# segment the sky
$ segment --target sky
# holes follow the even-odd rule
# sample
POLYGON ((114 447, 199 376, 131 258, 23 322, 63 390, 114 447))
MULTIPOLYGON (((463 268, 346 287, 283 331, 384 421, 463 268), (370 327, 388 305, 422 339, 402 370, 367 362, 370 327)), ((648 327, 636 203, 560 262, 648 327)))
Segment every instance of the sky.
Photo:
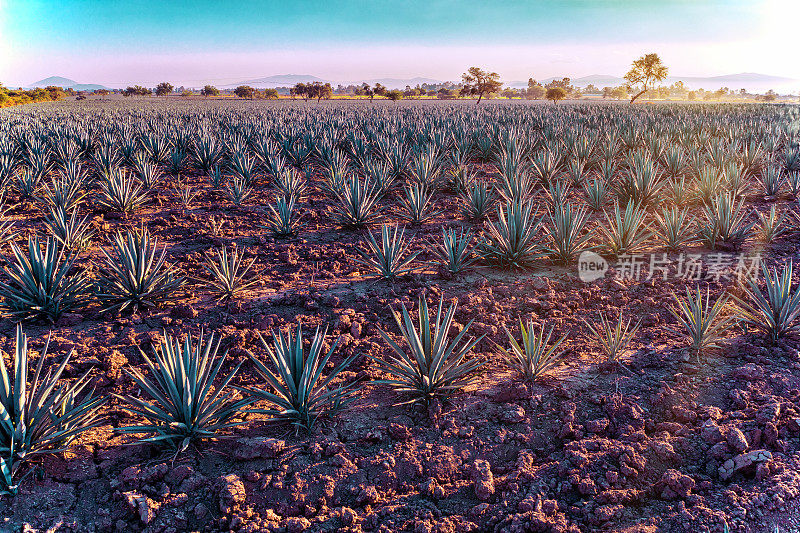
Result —
POLYGON ((138 83, 151 86, 166 79, 176 85, 197 86, 208 82, 220 85, 277 74, 306 74, 341 83, 384 77, 404 78, 417 76, 456 81, 469 66, 476 65, 498 72, 505 81, 599 74, 622 76, 637 56, 657 51, 674 76, 707 76, 752 72, 800 79, 800 61, 796 61, 795 27, 800 11, 799 0, 422 0, 283 0, 279 1, 161 0, 0 0, 0 82, 10 87, 23 86, 53 75, 115 87, 138 83))

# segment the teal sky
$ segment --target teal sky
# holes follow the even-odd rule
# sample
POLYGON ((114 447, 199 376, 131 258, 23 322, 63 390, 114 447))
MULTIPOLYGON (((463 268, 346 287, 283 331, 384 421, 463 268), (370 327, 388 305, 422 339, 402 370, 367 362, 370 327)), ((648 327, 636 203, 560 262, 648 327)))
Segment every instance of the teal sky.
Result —
POLYGON ((792 0, 732 1, 675 0, 459 1, 448 0, 362 1, 176 1, 0 0, 0 81, 15 86, 56 74, 80 81, 119 85, 133 82, 152 83, 162 79, 191 84, 207 80, 234 81, 243 78, 292 73, 311 74, 340 81, 385 77, 422 76, 454 80, 470 64, 485 64, 509 80, 558 75, 578 76, 596 73, 622 75, 634 57, 650 51, 658 51, 676 75, 713 75, 749 71, 800 78, 800 68, 792 58, 788 22, 799 14, 792 0))

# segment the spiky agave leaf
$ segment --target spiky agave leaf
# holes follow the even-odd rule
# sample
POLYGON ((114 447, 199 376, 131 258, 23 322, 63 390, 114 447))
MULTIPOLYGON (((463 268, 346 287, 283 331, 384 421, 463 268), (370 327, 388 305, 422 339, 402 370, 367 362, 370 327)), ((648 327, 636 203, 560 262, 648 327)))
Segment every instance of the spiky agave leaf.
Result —
POLYGON ((507 364, 521 373, 525 380, 529 382, 534 382, 551 369, 562 359, 563 352, 558 351, 566 336, 566 335, 552 341, 553 327, 546 331, 544 325, 537 329, 533 321, 529 319, 526 327, 521 319, 519 323, 520 332, 522 337, 521 345, 509 330, 504 327, 510 343, 510 351, 498 346, 505 356, 507 364))
POLYGON ((608 194, 608 188, 605 181, 601 178, 596 178, 583 184, 583 189, 586 196, 589 207, 594 211, 601 211, 606 201, 608 194))
POLYGON ((390 233, 390 226, 383 224, 381 228, 381 243, 379 244, 371 233, 367 235, 367 250, 357 250, 362 257, 354 259, 384 279, 392 279, 412 271, 413 267, 409 266, 420 252, 408 253, 409 245, 403 237, 404 231, 398 227, 394 227, 394 233, 390 233))
POLYGON ((152 239, 146 228, 138 232, 130 230, 125 234, 118 232, 115 237, 110 250, 101 248, 105 257, 106 269, 100 273, 98 284, 98 297, 103 305, 105 311, 156 307, 161 304, 170 301, 172 296, 185 282, 184 278, 176 274, 171 266, 166 264, 166 247, 159 254, 157 250, 158 240, 152 239))
POLYGON ((734 193, 724 193, 715 197, 709 205, 704 206, 704 211, 706 218, 706 222, 700 229, 698 233, 701 240, 713 249, 720 243, 724 243, 739 246, 749 235, 755 223, 746 221, 746 214, 743 209, 744 197, 736 201, 734 193))
POLYGON ((431 209, 433 194, 433 190, 426 181, 415 181, 409 183, 404 190, 405 195, 400 199, 401 205, 401 210, 398 215, 412 224, 420 224, 436 216, 439 212, 431 209))
POLYGON ((55 237, 47 237, 43 250, 38 237, 29 237, 27 252, 12 242, 11 246, 14 257, 8 258, 4 271, 9 279, 8 283, 0 285, 1 308, 16 320, 45 319, 54 322, 64 313, 81 307, 87 302, 89 293, 89 283, 85 270, 81 270, 73 274, 69 273, 76 261, 76 256, 60 247, 55 237))
POLYGON ((508 268, 523 269, 530 267, 538 260, 546 256, 538 240, 538 230, 541 224, 541 219, 537 218, 532 206, 532 201, 523 201, 507 202, 505 208, 498 206, 498 221, 489 223, 488 228, 489 233, 488 240, 481 245, 481 253, 489 261, 508 268))
POLYGON ((494 200, 492 189, 487 183, 476 179, 472 183, 466 190, 458 194, 461 201, 461 212, 464 217, 471 220, 478 220, 485 217, 494 200))
POLYGON ((604 212, 607 224, 601 228, 605 238, 605 247, 608 252, 618 256, 632 253, 640 248, 652 235, 649 226, 645 223, 646 211, 630 201, 622 212, 619 203, 615 203, 614 216, 610 217, 604 212))
POLYGON ((89 371, 71 383, 62 382, 60 378, 70 359, 72 351, 56 366, 43 373, 49 342, 49 337, 36 365, 33 376, 29 376, 29 353, 27 336, 23 333, 22 326, 18 324, 16 332, 16 347, 13 360, 13 376, 9 376, 4 364, 0 363, 0 455, 11 458, 11 463, 18 461, 22 462, 43 454, 60 452, 78 435, 102 424, 99 410, 106 399, 93 396, 93 392, 87 390, 89 371))
POLYGON ((389 385, 409 399, 400 404, 419 403, 427 405, 435 399, 443 399, 470 384, 474 377, 474 373, 482 364, 476 360, 466 360, 466 356, 483 337, 465 340, 471 321, 450 341, 448 336, 456 309, 455 303, 442 316, 443 298, 440 300, 435 320, 431 322, 426 299, 420 296, 418 311, 418 330, 404 304, 400 313, 394 310, 392 312, 407 349, 402 348, 383 330, 379 328, 379 334, 395 353, 386 360, 368 354, 390 378, 375 382, 389 385))
POLYGON ((583 251, 587 249, 590 235, 583 232, 587 219, 586 209, 582 207, 576 208, 569 204, 555 204, 553 212, 548 214, 549 223, 544 225, 548 241, 546 250, 555 261, 565 264, 569 263, 583 251))
POLYGON ((724 333, 733 320, 732 316, 723 314, 724 308, 728 301, 728 297, 725 293, 712 303, 708 287, 704 293, 699 286, 693 290, 687 286, 685 300, 673 292, 674 304, 668 308, 673 317, 683 326, 683 331, 691 340, 691 349, 698 354, 706 349, 718 347, 720 342, 724 337, 724 333))
POLYGON ((319 419, 335 415, 354 399, 353 395, 357 390, 356 384, 332 386, 332 382, 350 366, 355 356, 346 358, 323 378, 322 374, 338 344, 338 338, 325 355, 323 348, 327 331, 317 328, 307 352, 304 348, 302 326, 298 326, 294 334, 289 330, 285 333, 272 331, 272 346, 259 334, 260 341, 272 364, 272 370, 248 351, 257 371, 271 389, 246 389, 255 400, 262 399, 270 403, 270 408, 252 410, 270 415, 276 420, 293 424, 299 429, 311 430, 319 419))
POLYGON ((454 274, 461 272, 474 262, 474 247, 472 244, 473 236, 471 230, 464 232, 464 228, 461 228, 458 235, 454 229, 448 230, 442 229, 443 239, 441 243, 437 243, 434 249, 436 256, 435 264, 442 269, 454 274))
POLYGON ((135 425, 120 427, 118 431, 128 434, 152 434, 141 441, 163 443, 183 451, 194 441, 220 437, 224 430, 241 424, 241 421, 232 421, 253 399, 236 397, 240 395, 228 385, 240 369, 241 361, 221 382, 215 383, 228 352, 218 356, 219 340, 215 344, 213 333, 205 343, 202 330, 196 344, 189 333, 183 342, 164 332, 163 339, 154 350, 154 361, 140 350, 149 371, 149 378, 136 367, 125 368, 126 372, 137 386, 140 395, 113 395, 123 403, 126 410, 141 417, 143 421, 135 425))
POLYGON ((665 208, 655 214, 656 226, 656 230, 655 234, 660 243, 666 247, 668 251, 676 251, 685 245, 691 243, 694 237, 693 220, 689 219, 687 214, 688 212, 687 208, 679 209, 676 206, 668 209, 665 208))
POLYGON ((247 181, 247 180, 240 175, 234 175, 231 180, 228 181, 225 188, 225 193, 228 199, 236 206, 240 206, 249 198, 253 191, 251 186, 247 181))
POLYGON ((745 322, 765 332, 771 339, 775 340, 800 331, 800 289, 793 287, 792 277, 793 266, 791 262, 779 272, 774 268, 770 269, 762 262, 762 273, 764 277, 766 290, 762 292, 755 279, 748 279, 748 285, 744 288, 745 298, 735 298, 743 313, 745 322))
POLYGON ((220 299, 232 299, 257 282, 257 280, 247 281, 245 279, 249 273, 256 258, 245 261, 238 247, 234 244, 230 252, 224 247, 216 248, 213 254, 207 254, 202 266, 210 278, 198 280, 206 286, 220 299))
POLYGON ((784 224, 785 220, 785 216, 783 212, 779 213, 775 205, 771 205, 770 210, 768 214, 757 213, 759 220, 758 232, 762 240, 767 243, 771 243, 788 231, 784 224))
POLYGON ((338 224, 346 228, 355 228, 370 224, 378 215, 377 204, 379 197, 379 189, 367 178, 362 181, 356 174, 350 174, 345 180, 341 189, 331 191, 333 201, 330 207, 332 216, 338 224))
POLYGON ((143 191, 140 183, 134 176, 116 167, 110 174, 106 174, 100 181, 100 195, 98 199, 99 203, 109 209, 127 215, 135 210, 147 201, 147 193, 143 191))
POLYGON ((59 206, 49 206, 49 213, 44 222, 45 226, 49 229, 49 233, 56 238, 63 248, 69 251, 79 252, 87 248, 94 231, 88 221, 88 214, 80 219, 77 216, 77 209, 73 209, 68 216, 65 210, 59 206))
POLYGON ((294 211, 295 199, 293 196, 278 196, 275 201, 275 205, 268 205, 268 211, 265 218, 266 223, 263 227, 271 231, 275 237, 280 238, 288 237, 295 234, 302 227, 302 223, 294 211))
POLYGON ((584 321, 609 361, 616 362, 620 353, 625 350, 635 336, 641 324, 641 320, 631 327, 632 319, 628 319, 627 323, 623 319, 623 314, 620 312, 618 319, 614 322, 601 313, 600 316, 599 324, 593 324, 588 321, 584 321))

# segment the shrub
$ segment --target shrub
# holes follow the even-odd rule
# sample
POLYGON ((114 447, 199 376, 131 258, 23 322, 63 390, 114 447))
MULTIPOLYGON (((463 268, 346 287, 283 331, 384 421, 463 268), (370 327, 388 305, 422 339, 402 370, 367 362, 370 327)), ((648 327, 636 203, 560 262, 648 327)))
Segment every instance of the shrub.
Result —
POLYGON ((468 229, 465 234, 463 227, 458 234, 454 230, 447 230, 443 229, 443 239, 441 244, 437 244, 434 251, 437 257, 435 263, 441 268, 452 274, 458 273, 462 271, 474 262, 472 241, 473 237, 472 232, 468 229))
POLYGON ((87 302, 90 289, 88 278, 84 270, 80 270, 74 274, 70 273, 77 259, 75 255, 62 249, 54 237, 47 237, 43 249, 38 237, 29 237, 26 253, 12 241, 11 246, 14 258, 8 259, 4 270, 9 279, 8 283, 0 285, 0 295, 2 299, 2 308, 16 320, 43 319, 54 322, 64 313, 81 307, 87 302))
POLYGON ((266 400, 272 407, 265 409, 254 409, 254 411, 270 415, 279 421, 289 423, 310 432, 319 419, 335 415, 350 403, 356 390, 355 384, 332 386, 332 382, 349 367, 355 356, 346 358, 323 378, 322 374, 338 344, 337 339, 325 356, 323 348, 327 331, 317 328, 307 353, 304 349, 302 327, 298 326, 295 335, 291 331, 272 333, 272 348, 259 333, 259 338, 270 359, 274 372, 251 353, 249 355, 259 375, 266 381, 269 389, 249 389, 248 392, 256 399, 266 400))
POLYGON ((700 352, 706 349, 718 347, 718 342, 724 337, 724 333, 732 321, 732 316, 723 316, 723 310, 728 300, 725 294, 712 303, 710 299, 710 292, 707 288, 704 294, 698 286, 694 291, 686 287, 686 298, 682 299, 673 293, 675 303, 668 310, 683 327, 685 333, 691 340, 690 348, 699 356, 700 352))
POLYGON ((762 272, 765 280, 766 290, 762 291, 754 279, 748 279, 748 285, 744 290, 747 299, 736 298, 737 302, 744 313, 744 321, 755 328, 762 330, 773 340, 777 340, 788 335, 796 333, 800 328, 798 321, 800 314, 800 290, 793 288, 792 276, 793 268, 791 261, 779 274, 776 269, 768 269, 766 265, 762 264, 762 272))
POLYGON ((47 453, 55 453, 66 447, 78 435, 100 425, 99 409, 105 400, 94 396, 91 391, 84 393, 89 381, 88 372, 70 384, 62 383, 61 376, 69 361, 71 353, 64 358, 59 365, 43 374, 44 362, 47 358, 49 339, 39 357, 33 376, 29 378, 29 354, 27 336, 23 333, 21 325, 16 326, 16 349, 13 356, 13 376, 8 375, 5 365, 0 360, 0 454, 0 468, 5 486, 0 491, 15 494, 16 486, 12 480, 17 469, 23 462, 47 453))
POLYGON ((238 372, 242 363, 238 364, 233 371, 219 382, 215 382, 227 354, 218 357, 219 341, 215 343, 213 333, 205 343, 202 331, 195 345, 190 333, 183 342, 165 333, 164 338, 154 350, 155 362, 141 351, 141 355, 149 370, 150 379, 133 366, 124 370, 137 386, 139 395, 113 395, 123 403, 126 410, 145 419, 142 423, 119 428, 120 432, 128 434, 155 434, 140 441, 163 443, 183 452, 191 442, 218 437, 223 430, 243 423, 231 420, 254 400, 250 398, 237 398, 238 393, 227 386, 238 372))
POLYGON ((210 278, 200 280, 202 284, 208 287, 220 300, 234 298, 249 287, 255 284, 257 280, 249 281, 245 280, 255 260, 243 261, 243 255, 234 243, 230 254, 225 247, 216 248, 213 254, 207 254, 202 266, 210 278))
POLYGON ((498 206, 498 220, 488 224, 488 240, 481 245, 481 253, 489 261, 508 268, 524 269, 533 265, 535 261, 544 257, 537 233, 542 220, 535 218, 531 201, 506 202, 505 210, 502 206, 498 206))
POLYGON ((533 382, 539 378, 561 360, 563 353, 558 351, 566 336, 562 336, 551 343, 553 331, 552 327, 546 332, 543 326, 537 329, 532 320, 528 321, 527 326, 520 320, 519 325, 522 338, 522 345, 518 342, 510 331, 504 327, 511 346, 510 352, 499 346, 506 359, 506 363, 521 373, 526 381, 533 382))
POLYGON ((482 365, 476 360, 466 360, 466 355, 483 337, 468 341, 464 340, 472 320, 451 340, 447 339, 456 308, 454 303, 442 317, 443 298, 440 301, 435 320, 432 324, 425 298, 420 297, 419 301, 418 318, 419 330, 415 327, 414 322, 403 304, 401 314, 393 310, 393 315, 407 348, 403 349, 384 330, 378 330, 381 336, 395 354, 388 361, 369 355, 390 378, 375 382, 389 385, 409 399, 400 404, 421 403, 428 406, 433 399, 444 399, 473 381, 474 371, 482 365))
POLYGON ((394 232, 390 233, 390 226, 383 224, 381 230, 381 241, 380 245, 372 234, 368 234, 367 246, 368 250, 357 250, 362 258, 355 258, 358 262, 385 279, 393 279, 414 270, 410 265, 419 253, 408 254, 408 245, 403 237, 404 230, 400 230, 398 237, 399 228, 395 227, 394 232))
POLYGON ((124 236, 120 231, 116 234, 110 251, 103 248, 107 270, 101 273, 98 283, 98 296, 106 311, 157 307, 162 303, 170 301, 175 292, 184 284, 184 278, 175 274, 171 266, 166 264, 166 247, 158 254, 157 249, 158 239, 151 239, 149 232, 144 229, 139 232, 129 231, 124 236))

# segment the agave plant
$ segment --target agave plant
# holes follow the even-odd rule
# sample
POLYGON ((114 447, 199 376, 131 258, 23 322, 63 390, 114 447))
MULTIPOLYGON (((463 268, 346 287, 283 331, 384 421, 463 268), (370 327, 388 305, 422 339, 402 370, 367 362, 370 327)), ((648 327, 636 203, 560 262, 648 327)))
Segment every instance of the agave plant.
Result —
POLYGON ((744 321, 757 329, 763 330, 773 341, 800 331, 800 290, 793 288, 792 276, 793 266, 790 261, 779 273, 775 268, 770 269, 762 263, 762 272, 765 280, 766 290, 762 291, 754 279, 748 279, 748 286, 744 287, 745 298, 736 298, 737 302, 742 310, 744 321))
POLYGON ((576 208, 568 204, 555 204, 552 214, 548 214, 549 223, 545 225, 548 242, 546 250, 555 261, 564 264, 569 263, 587 248, 590 235, 583 232, 587 219, 587 214, 585 208, 576 208))
POLYGON ((385 279, 392 279, 413 271, 412 262, 420 252, 415 252, 409 255, 408 250, 409 246, 403 238, 404 231, 397 227, 391 233, 390 226, 383 224, 381 228, 381 241, 380 245, 372 234, 368 234, 367 246, 368 250, 357 250, 362 258, 355 258, 358 262, 385 279))
POLYGON ((44 224, 48 229, 50 234, 54 236, 65 250, 75 252, 79 252, 87 248, 94 233, 92 228, 88 221, 88 214, 81 219, 77 218, 77 209, 73 209, 69 217, 63 208, 59 206, 49 206, 49 214, 45 219, 44 224))
POLYGON ((772 205, 768 214, 757 213, 759 220, 759 226, 758 231, 763 242, 771 243, 784 234, 788 229, 784 226, 785 217, 783 213, 778 213, 775 205, 772 205))
POLYGON ((70 211, 77 207, 87 194, 84 189, 88 179, 87 173, 77 166, 70 166, 71 171, 61 172, 51 178, 50 186, 45 186, 44 196, 50 205, 61 208, 65 211, 70 211))
POLYGON ((258 374, 266 381, 269 389, 247 389, 254 400, 266 400, 271 406, 266 409, 253 409, 253 411, 270 415, 277 421, 290 423, 309 432, 313 429, 317 421, 337 414, 351 402, 357 389, 355 384, 333 386, 332 382, 349 368, 355 356, 347 357, 324 377, 322 373, 339 343, 337 338, 326 355, 323 348, 327 331, 317 328, 307 353, 304 348, 302 327, 298 326, 295 335, 291 331, 272 333, 272 348, 259 333, 259 338, 272 363, 273 371, 252 354, 248 352, 258 374))
POLYGON ((478 220, 485 217, 494 200, 492 190, 490 186, 484 182, 476 180, 465 190, 458 194, 461 201, 461 212, 464 217, 471 220, 478 220))
POLYGON ((267 205, 269 210, 266 214, 264 227, 272 232, 275 237, 280 238, 288 237, 295 234, 302 225, 294 210, 295 200, 293 196, 278 196, 275 201, 275 205, 267 205))
POLYGON ((26 199, 33 198, 36 196, 41 180, 40 175, 31 171, 30 169, 23 167, 17 174, 16 188, 21 198, 26 199))
POLYGON ((474 262, 474 247, 472 243, 473 237, 471 230, 467 230, 465 234, 463 227, 457 235, 455 229, 447 230, 443 229, 443 239, 441 244, 437 244, 434 250, 436 257, 435 263, 442 269, 452 274, 456 274, 464 270, 474 262))
POLYGON ((337 223, 347 228, 354 228, 366 225, 373 221, 379 215, 376 208, 379 197, 379 191, 368 179, 360 180, 357 175, 352 174, 345 179, 342 189, 332 191, 333 201, 330 207, 333 216, 337 223))
POLYGON ((273 186, 279 194, 286 198, 292 198, 297 201, 304 197, 306 193, 307 185, 306 179, 302 177, 301 173, 294 168, 282 167, 274 176, 273 186))
POLYGON ((594 211, 602 211, 608 195, 608 189, 605 180, 598 178, 594 179, 583 184, 584 192, 586 196, 589 207, 594 211))
POLYGON ((627 347, 635 336, 642 322, 638 321, 635 325, 631 326, 632 318, 625 322, 621 312, 616 322, 609 319, 601 313, 600 316, 599 324, 593 324, 587 321, 584 322, 592 333, 595 339, 610 362, 617 362, 619 356, 627 347))
POLYGON ((648 226, 644 221, 646 213, 643 209, 630 201, 622 212, 619 203, 615 203, 614 218, 605 213, 607 225, 601 227, 605 240, 605 246, 608 252, 617 256, 634 253, 653 235, 648 226))
POLYGON ((431 210, 431 206, 433 194, 433 189, 424 181, 410 182, 404 190, 405 196, 401 198, 401 210, 398 215, 412 224, 420 224, 437 215, 438 211, 431 210))
POLYGON ((12 242, 11 246, 14 257, 6 259, 7 263, 4 269, 9 281, 0 285, 1 308, 16 320, 43 319, 54 322, 64 313, 82 307, 88 300, 90 287, 85 269, 71 273, 76 261, 76 256, 60 247, 55 237, 47 237, 43 250, 38 237, 29 237, 27 252, 12 242))
POLYGON ((538 260, 546 256, 538 240, 538 230, 541 224, 541 219, 537 218, 532 207, 532 201, 507 202, 504 210, 502 206, 498 207, 498 222, 490 222, 488 226, 489 235, 488 240, 481 245, 481 253, 487 260, 508 268, 523 269, 530 267, 538 260))
POLYGON ((745 221, 746 214, 743 210, 744 199, 740 198, 737 202, 733 193, 724 193, 714 198, 710 205, 705 206, 704 210, 707 221, 699 230, 699 236, 703 242, 713 249, 720 243, 730 244, 737 246, 747 239, 755 223, 745 221))
POLYGON ((170 301, 175 292, 184 284, 185 279, 174 272, 173 268, 165 263, 167 248, 163 248, 160 255, 157 250, 158 240, 151 238, 148 230, 144 229, 138 232, 130 231, 125 234, 118 232, 113 241, 111 250, 101 248, 105 258, 106 270, 101 272, 98 282, 98 297, 103 305, 105 311, 122 311, 126 309, 151 308, 170 301))
POLYGON ((147 158, 137 154, 134 160, 134 169, 139 180, 145 190, 150 190, 155 188, 162 179, 162 175, 158 165, 147 158))
POLYGON ((732 316, 722 313, 728 301, 728 296, 724 294, 712 303, 709 288, 704 293, 698 286, 693 290, 687 287, 685 300, 673 293, 674 305, 669 308, 670 312, 683 328, 685 333, 691 341, 690 349, 698 355, 706 349, 719 347, 719 342, 724 338, 725 332, 733 320, 732 316))
POLYGON ((470 340, 464 339, 473 321, 468 322, 452 340, 448 339, 456 308, 454 303, 442 316, 443 299, 440 300, 435 319, 432 324, 426 300, 420 296, 418 312, 418 330, 404 304, 401 313, 393 310, 393 315, 407 348, 403 348, 380 328, 379 333, 395 354, 386 360, 368 354, 390 378, 375 382, 389 385, 408 399, 399 404, 421 403, 427 406, 434 400, 445 399, 455 392, 470 384, 474 377, 474 373, 482 364, 476 360, 467 360, 466 356, 483 337, 470 340))
POLYGON ((257 280, 247 281, 245 279, 249 273, 255 260, 254 258, 247 261, 243 260, 243 255, 234 244, 230 253, 225 247, 216 248, 213 254, 207 254, 202 266, 210 278, 199 280, 202 284, 208 287, 220 300, 234 298, 249 287, 255 284, 257 280))
POLYGON ((147 193, 143 191, 141 185, 135 177, 116 167, 110 174, 106 174, 100 181, 100 194, 98 200, 100 204, 111 210, 119 212, 127 215, 135 210, 147 201, 147 193))
POLYGON ((770 166, 759 173, 758 177, 765 196, 769 198, 776 198, 780 196, 786 181, 786 175, 778 168, 774 166, 770 166))
POLYGON ((693 241, 694 233, 692 226, 692 220, 688 219, 687 208, 679 209, 676 206, 668 209, 664 208, 659 212, 655 214, 656 226, 655 235, 659 242, 665 246, 670 251, 676 251, 693 241))
POLYGON ((223 431, 243 422, 232 420, 253 401, 250 397, 239 398, 239 393, 228 386, 237 373, 242 363, 235 366, 233 371, 216 384, 217 377, 228 353, 218 356, 219 340, 215 344, 213 333, 206 343, 202 331, 195 345, 190 333, 183 342, 165 333, 164 338, 154 350, 155 362, 141 352, 150 374, 150 379, 135 367, 125 368, 126 372, 137 386, 139 395, 113 395, 123 403, 126 410, 144 419, 142 423, 121 427, 118 431, 128 434, 151 434, 141 442, 164 443, 180 451, 184 450, 194 441, 220 437, 223 431))
POLYGON ((225 193, 229 200, 236 206, 240 206, 249 198, 253 191, 252 187, 248 183, 245 178, 244 178, 239 175, 235 175, 227 184, 225 189, 225 193))
POLYGON ((563 352, 558 350, 565 339, 566 335, 552 341, 553 327, 546 331, 544 326, 537 329, 532 320, 528 320, 527 327, 520 319, 519 326, 522 339, 520 344, 508 329, 504 327, 510 343, 510 351, 498 346, 506 358, 506 363, 522 374, 525 380, 532 383, 538 379, 557 364, 563 358, 563 352))
POLYGON ((13 375, 9 376, 4 363, 0 362, 0 445, 0 455, 3 459, 0 468, 6 491, 13 493, 16 485, 12 480, 17 467, 24 462, 47 453, 56 453, 66 448, 76 436, 102 424, 99 410, 106 399, 93 396, 93 392, 88 390, 88 371, 70 384, 60 380, 71 356, 72 351, 56 366, 43 373, 49 342, 49 338, 40 355, 33 374, 29 379, 29 353, 27 336, 23 333, 22 326, 18 324, 16 331, 16 349, 13 356, 13 375))

